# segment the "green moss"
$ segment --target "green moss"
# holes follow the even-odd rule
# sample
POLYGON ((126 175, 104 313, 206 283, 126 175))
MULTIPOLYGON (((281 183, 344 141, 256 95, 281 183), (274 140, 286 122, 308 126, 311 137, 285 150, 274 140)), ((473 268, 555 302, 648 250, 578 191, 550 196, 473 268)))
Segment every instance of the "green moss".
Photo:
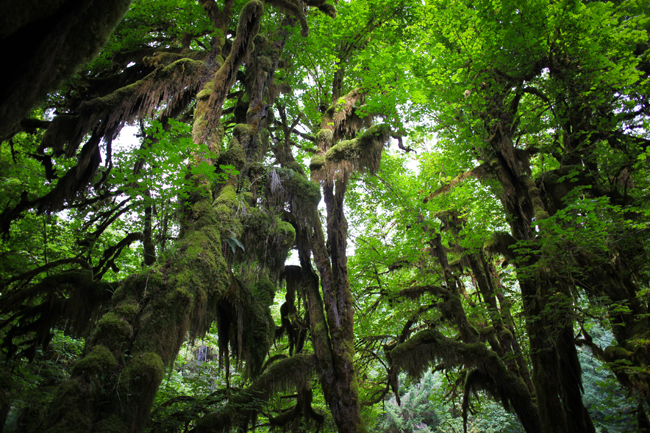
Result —
POLYGON ((477 328, 477 330, 482 337, 483 335, 483 337, 493 333, 494 331, 494 327, 492 326, 485 326, 487 327, 483 327, 477 328))
POLYGON ((98 345, 103 345, 110 349, 116 356, 120 357, 123 349, 129 345, 130 341, 133 337, 133 330, 130 324, 123 318, 110 311, 102 316, 97 325, 92 337, 92 343, 98 345))
POLYGON ((247 137, 240 134, 237 138, 230 141, 228 150, 224 153, 222 159, 221 157, 219 161, 219 165, 231 165, 235 167, 238 171, 242 170, 246 163, 246 155, 242 147, 242 143, 241 139, 247 137))
POLYGON ((268 277, 262 276, 258 282, 254 286, 252 292, 256 300, 267 307, 273 304, 275 293, 275 287, 268 277))
POLYGON ((178 53, 160 52, 155 52, 152 56, 148 57, 143 57, 143 63, 148 66, 152 67, 156 67, 164 65, 168 65, 173 62, 181 59, 186 57, 178 53))
POLYGON ((609 346, 604 350, 605 358, 609 362, 617 360, 628 359, 634 354, 630 351, 620 346, 609 346))
POLYGON ((272 67, 272 62, 270 58, 266 56, 261 56, 257 58, 258 63, 258 67, 262 70, 266 72, 270 71, 272 67))
POLYGON ((215 201, 215 204, 229 204, 236 200, 237 195, 234 186, 228 185, 222 189, 220 194, 215 201))
POLYGON ((339 164, 344 162, 350 164, 352 167, 367 170, 371 173, 375 173, 379 168, 383 147, 390 136, 390 129, 387 125, 381 124, 369 128, 357 138, 350 140, 344 140, 331 147, 324 155, 326 161, 339 164))
POLYGON ((316 171, 322 169, 326 162, 325 157, 322 155, 314 155, 311 160, 310 163, 310 170, 312 171, 316 171))
POLYGON ((197 99, 200 100, 205 100, 209 99, 210 95, 211 95, 214 83, 214 81, 208 81, 203 87, 201 91, 197 94, 197 99))
POLYGON ((265 50, 268 46, 268 38, 263 35, 259 34, 255 36, 254 41, 255 45, 258 50, 265 50))
POLYGON ((89 354, 75 363, 73 369, 73 375, 76 376, 84 375, 89 378, 94 377, 99 377, 114 370, 117 366, 117 361, 109 349, 101 345, 96 345, 89 354))
POLYGON ((242 195, 246 202, 249 206, 253 206, 255 203, 255 199, 252 193, 247 191, 246 191, 242 193, 242 195))
POLYGON ((112 299, 113 304, 119 304, 126 300, 131 300, 135 301, 142 298, 145 288, 160 287, 164 282, 164 275, 155 268, 150 268, 139 274, 134 274, 126 278, 122 284, 114 293, 112 299))
POLYGON ((141 431, 144 427, 148 419, 151 408, 160 383, 164 375, 164 364, 160 357, 154 353, 136 353, 121 374, 118 390, 122 404, 123 416, 124 423, 128 431, 141 431))
POLYGON ((227 206, 224 204, 221 204, 217 205, 215 210, 219 216, 223 218, 227 218, 231 217, 232 213, 232 211, 231 207, 227 206))
POLYGON ((304 176, 305 174, 305 172, 302 166, 299 162, 295 161, 291 161, 286 167, 304 176))
POLYGON ((158 384, 162 380, 164 373, 164 366, 160 357, 154 353, 143 353, 135 356, 125 369, 123 374, 126 379, 126 385, 131 387, 131 391, 138 392, 139 388, 143 388, 150 384, 158 384))
POLYGON ((507 260, 514 260, 514 253, 512 249, 516 242, 510 234, 505 232, 497 231, 492 234, 484 243, 484 250, 491 254, 502 254, 507 260))
POLYGON ((116 314, 123 317, 128 320, 132 320, 137 313, 139 308, 138 304, 134 301, 124 302, 119 304, 115 309, 116 314))
POLYGON ((295 171, 288 169, 275 169, 275 171, 280 177, 283 188, 283 193, 278 195, 278 199, 290 204, 292 214, 296 217, 297 223, 303 225, 313 225, 315 217, 317 219, 316 208, 321 199, 320 185, 308 179, 303 175, 295 171))
POLYGON ((333 131, 329 129, 320 129, 316 136, 317 142, 320 142, 331 143, 333 138, 333 131))
POLYGON ((121 419, 118 415, 111 415, 111 416, 101 421, 95 425, 93 429, 93 433, 126 433, 126 429, 121 419))
POLYGON ((86 433, 92 431, 93 423, 93 409, 92 405, 96 397, 89 386, 78 379, 72 379, 58 386, 56 395, 52 404, 52 409, 49 415, 49 426, 45 431, 48 433, 86 433))
POLYGON ((511 331, 507 328, 503 328, 500 332, 500 336, 502 340, 507 341, 512 341, 514 337, 511 331))

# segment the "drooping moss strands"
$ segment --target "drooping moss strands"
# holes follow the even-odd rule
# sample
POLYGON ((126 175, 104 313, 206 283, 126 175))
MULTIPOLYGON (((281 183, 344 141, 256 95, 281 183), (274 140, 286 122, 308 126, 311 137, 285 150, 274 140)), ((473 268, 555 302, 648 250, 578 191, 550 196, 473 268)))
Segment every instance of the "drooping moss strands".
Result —
MULTIPOLYGON (((144 274, 130 278, 116 291, 113 301, 116 308, 100 319, 98 329, 90 344, 105 345, 117 357, 129 350, 131 357, 127 360, 124 369, 109 377, 118 378, 114 386, 105 381, 90 394, 81 393, 78 397, 86 400, 100 398, 105 402, 101 413, 95 411, 93 416, 104 424, 115 417, 120 430, 134 433, 141 431, 146 421, 165 368, 175 357, 188 332, 200 336, 209 326, 217 300, 223 298, 228 286, 228 269, 221 254, 222 248, 219 222, 216 218, 210 199, 204 199, 193 204, 186 212, 187 228, 179 246, 180 256, 169 259, 158 268, 151 268, 144 274), (128 404, 128 409, 122 408, 123 404, 128 404)), ((47 431, 57 432, 65 426, 54 418, 61 409, 55 403, 51 411, 51 428, 47 431)), ((70 381, 71 386, 84 386, 84 376, 74 376, 70 381)))
POLYGON ((91 100, 82 104, 80 110, 84 123, 90 126, 95 125, 100 119, 109 127, 116 124, 131 120, 136 116, 149 117, 152 113, 161 103, 165 103, 165 113, 169 113, 183 97, 186 92, 194 94, 208 79, 209 69, 203 61, 186 58, 182 58, 167 65, 163 65, 143 79, 134 83, 119 89, 109 95, 91 100))
MULTIPOLYGON (((334 145, 324 154, 325 166, 324 172, 316 171, 316 176, 321 177, 325 175, 334 176, 345 176, 354 171, 366 171, 373 175, 378 171, 381 159, 381 153, 385 144, 390 138, 390 126, 383 124, 373 126, 369 128, 358 137, 350 140, 344 140, 339 142, 334 145)), ((315 161, 313 157, 310 167, 316 168, 320 160, 315 161)))
POLYGON ((276 175, 279 181, 280 188, 273 190, 270 183, 267 183, 266 188, 265 195, 272 205, 279 206, 284 203, 289 203, 290 209, 295 223, 308 227, 313 226, 315 219, 318 218, 316 210, 321 198, 320 188, 318 184, 309 180, 302 174, 291 169, 283 168, 282 169, 274 168, 272 172, 276 175))
POLYGON ((38 346, 46 348, 53 334, 51 332, 55 326, 63 327, 74 335, 83 336, 88 334, 101 310, 109 304, 111 296, 117 284, 94 282, 92 270, 65 271, 46 277, 38 283, 9 293, 2 298, 0 313, 7 316, 0 324, 0 328, 7 328, 3 345, 11 357, 21 346, 28 358, 32 359, 38 346), (33 336, 17 345, 13 341, 22 340, 27 336, 33 336))
POLYGON ((485 380, 489 380, 498 391, 502 400, 508 400, 514 409, 527 433, 541 433, 541 424, 538 412, 526 385, 521 378, 509 371, 507 367, 499 357, 482 343, 465 344, 447 337, 435 330, 427 330, 420 332, 390 352, 390 358, 395 366, 405 369, 413 376, 420 377, 432 361, 438 361, 449 367, 460 365, 476 368, 485 380))
POLYGON ((186 95, 192 95, 207 78, 207 69, 204 63, 185 58, 159 68, 142 80, 119 89, 112 94, 83 103, 79 108, 79 116, 62 115, 60 122, 58 116, 50 124, 43 140, 39 148, 41 152, 50 146, 58 154, 64 153, 69 157, 73 157, 85 134, 92 131, 91 138, 86 142, 78 156, 78 163, 64 174, 48 194, 29 201, 25 195, 15 207, 5 209, 0 216, 0 229, 6 233, 12 221, 20 217, 25 210, 37 207, 40 213, 47 211, 57 211, 63 209, 65 204, 73 202, 79 193, 85 190, 95 175, 102 159, 99 146, 103 139, 108 147, 125 122, 133 120, 135 116, 147 116, 162 103, 166 104, 165 113, 171 113, 188 105, 190 101, 186 95))
POLYGON ((248 427, 249 420, 253 419, 256 412, 258 412, 274 392, 293 388, 304 389, 312 377, 317 366, 317 361, 314 355, 297 354, 290 358, 280 360, 271 365, 268 369, 247 388, 231 397, 226 405, 218 411, 207 415, 197 422, 196 426, 191 432, 196 433, 214 433, 229 432, 231 426, 235 425, 244 429, 248 427), (241 410, 242 406, 249 409, 241 410))

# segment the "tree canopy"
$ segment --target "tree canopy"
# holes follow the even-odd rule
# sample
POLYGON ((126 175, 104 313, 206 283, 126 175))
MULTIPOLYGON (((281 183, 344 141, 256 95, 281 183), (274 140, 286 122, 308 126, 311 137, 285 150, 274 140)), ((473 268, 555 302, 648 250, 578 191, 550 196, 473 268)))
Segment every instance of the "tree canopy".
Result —
POLYGON ((649 235, 650 3, 642 0, 593 1, 355 0, 57 0, 0 2, 0 38, 9 72, 0 85, 0 256, 0 334, 4 368, 0 375, 0 424, 6 432, 82 432, 379 431, 519 431, 545 433, 650 430, 647 410, 650 403, 649 235))

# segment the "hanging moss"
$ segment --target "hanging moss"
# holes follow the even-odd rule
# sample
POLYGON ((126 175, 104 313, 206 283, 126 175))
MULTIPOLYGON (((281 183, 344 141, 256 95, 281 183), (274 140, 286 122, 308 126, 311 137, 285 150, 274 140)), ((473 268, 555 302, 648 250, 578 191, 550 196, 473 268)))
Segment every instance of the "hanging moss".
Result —
POLYGON ((329 171, 349 172, 355 169, 360 169, 374 174, 379 168, 383 147, 390 137, 390 126, 383 124, 371 127, 357 138, 350 140, 344 140, 331 147, 324 155, 326 162, 329 166, 329 171))
POLYGON ((537 408, 533 403, 532 398, 524 381, 517 375, 509 370, 505 364, 495 352, 490 350, 482 343, 466 344, 447 337, 435 330, 425 330, 417 334, 405 342, 399 345, 390 352, 390 358, 394 366, 406 369, 412 375, 418 377, 426 370, 431 362, 435 360, 442 363, 446 367, 461 365, 476 368, 483 379, 489 381, 498 391, 498 395, 505 405, 511 404, 527 432, 538 432, 541 425, 537 408))
POLYGON ((512 236, 508 233, 499 231, 492 233, 490 238, 486 239, 484 246, 485 251, 491 254, 502 254, 506 259, 511 261, 515 259, 515 254, 512 248, 515 246, 516 242, 512 236))
POLYGON ((186 92, 196 91, 206 80, 207 69, 204 62, 186 58, 182 58, 166 66, 159 68, 143 79, 134 83, 119 89, 108 95, 85 102, 80 106, 80 111, 87 125, 92 126, 102 119, 108 127, 116 124, 132 120, 135 115, 147 117, 163 102, 167 104, 165 109, 166 113, 176 105, 172 102, 181 99, 186 92))
POLYGON ((273 168, 266 176, 275 176, 279 182, 280 187, 275 186, 273 182, 267 182, 265 194, 270 203, 274 206, 280 206, 284 207, 284 203, 288 203, 292 214, 297 224, 312 227, 318 217, 316 212, 317 206, 321 199, 320 186, 315 182, 309 180, 303 175, 293 170, 286 168, 273 168))
POLYGON ((282 220, 277 216, 256 208, 251 208, 243 221, 244 225, 244 233, 242 237, 247 256, 251 254, 261 263, 269 268, 274 272, 279 271, 284 264, 290 248, 292 247, 295 241, 296 233, 292 225, 282 220))
MULTIPOLYGON (((246 377, 257 377, 260 373, 266 357, 274 341, 275 329, 275 324, 271 315, 269 307, 266 302, 273 299, 273 287, 271 287, 270 292, 261 297, 262 299, 255 298, 246 309, 245 312, 243 335, 243 343, 242 354, 246 364, 246 377)), ((257 287, 258 290, 268 290, 269 288, 257 287)))
POLYGON ((252 292, 253 296, 258 302, 267 307, 272 306, 275 294, 275 287, 268 277, 264 276, 254 285, 252 292))
POLYGON ((3 345, 12 356, 22 346, 23 353, 29 357, 34 355, 37 346, 47 347, 52 335, 51 331, 54 326, 59 326, 74 336, 88 336, 101 310, 107 306, 114 289, 113 284, 94 282, 91 269, 83 269, 60 272, 46 277, 41 281, 18 291, 9 292, 0 303, 0 313, 8 316, 13 315, 20 318, 19 322, 11 320, 0 324, 0 327, 7 327, 3 345), (25 339, 25 335, 31 338, 25 339))
POLYGON ((272 365, 260 377, 254 380, 250 386, 230 397, 226 405, 215 412, 207 415, 198 421, 194 431, 200 433, 230 432, 231 426, 238 425, 242 430, 247 431, 247 424, 255 418, 255 413, 263 408, 264 403, 276 392, 295 388, 301 390, 305 388, 313 376, 317 361, 314 355, 297 354, 290 358, 279 360, 272 365))

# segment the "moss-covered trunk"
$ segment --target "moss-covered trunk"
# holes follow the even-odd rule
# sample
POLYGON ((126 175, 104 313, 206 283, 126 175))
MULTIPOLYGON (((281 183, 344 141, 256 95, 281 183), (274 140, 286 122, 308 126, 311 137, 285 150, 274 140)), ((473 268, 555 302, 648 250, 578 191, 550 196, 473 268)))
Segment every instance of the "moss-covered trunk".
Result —
MULTIPOLYGON (((200 335, 207 331, 216 313, 216 307, 233 286, 228 266, 222 255, 223 247, 221 236, 223 212, 217 207, 230 201, 217 199, 213 205, 212 186, 202 175, 187 180, 196 186, 191 198, 185 202, 181 219, 181 238, 175 252, 146 271, 128 278, 114 294, 112 308, 99 321, 87 345, 85 356, 75 364, 72 379, 60 386, 48 415, 47 432, 140 432, 145 428, 153 401, 166 369, 171 364, 188 334, 200 335)), ((223 62, 214 51, 212 60, 216 67, 215 78, 205 84, 204 89, 213 104, 209 106, 201 95, 195 111, 193 136, 196 143, 206 142, 211 151, 218 155, 221 144, 217 117, 210 117, 211 112, 220 112, 229 88, 234 84, 233 71, 237 70, 252 48, 252 41, 258 30, 263 7, 260 2, 252 0, 243 8, 235 42, 228 58, 223 62)), ((228 152, 231 159, 242 152, 240 143, 233 139, 228 152)), ((202 154, 195 154, 193 163, 208 162, 202 154)), ((240 158, 230 161, 241 170, 240 158)))
POLYGON ((533 369, 532 377, 544 433, 559 432, 595 432, 589 415, 582 403, 581 370, 573 337, 573 322, 571 314, 572 297, 569 289, 560 278, 554 277, 540 259, 544 257, 537 240, 539 228, 535 228, 536 223, 549 216, 539 196, 540 192, 530 178, 530 169, 527 161, 516 157, 511 138, 500 130, 493 135, 493 145, 499 157, 491 164, 502 190, 499 195, 511 227, 511 232, 515 241, 530 252, 520 255, 515 261, 521 291, 533 369))
POLYGON ((330 335, 332 362, 328 369, 321 374, 325 396, 339 431, 343 433, 361 432, 366 431, 360 416, 359 394, 353 362, 354 358, 354 311, 348 276, 346 250, 347 223, 343 211, 343 201, 348 182, 340 180, 336 184, 336 193, 334 189, 334 181, 330 180, 325 182, 323 190, 327 213, 327 248, 319 229, 316 240, 317 244, 313 250, 315 261, 320 274, 325 308, 330 335))

